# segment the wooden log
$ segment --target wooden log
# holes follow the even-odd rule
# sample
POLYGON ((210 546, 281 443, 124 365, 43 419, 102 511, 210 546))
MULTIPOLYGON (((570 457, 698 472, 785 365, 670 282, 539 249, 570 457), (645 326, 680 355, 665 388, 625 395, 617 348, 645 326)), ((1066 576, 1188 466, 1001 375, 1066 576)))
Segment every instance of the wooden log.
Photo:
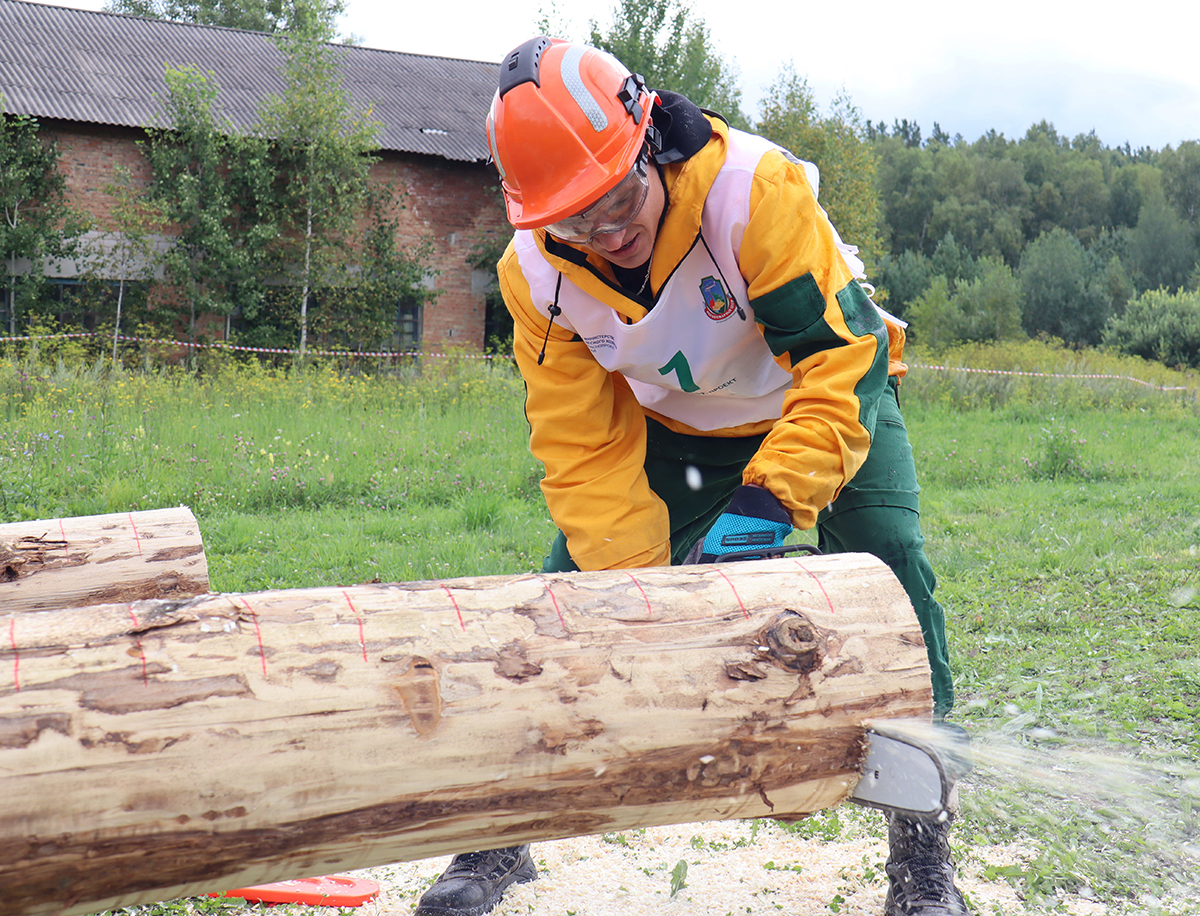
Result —
POLYGON ((207 564, 199 526, 190 509, 181 507, 167 509, 0 524, 0 614, 151 599, 189 597, 209 592, 207 564))
POLYGON ((75 914, 258 883, 523 842, 673 823, 810 813, 842 802, 859 777, 868 720, 931 715, 929 673, 920 630, 904 592, 884 564, 865 554, 848 554, 712 566, 470 579, 204 596, 184 601, 148 601, 0 617, 0 914, 75 914))

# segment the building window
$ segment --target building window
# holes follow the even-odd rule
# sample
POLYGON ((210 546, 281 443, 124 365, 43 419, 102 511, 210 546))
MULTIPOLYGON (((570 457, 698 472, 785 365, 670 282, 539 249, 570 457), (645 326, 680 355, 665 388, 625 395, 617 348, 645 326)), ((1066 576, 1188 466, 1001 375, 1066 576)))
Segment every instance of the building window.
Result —
POLYGON ((98 316, 95 310, 96 303, 89 300, 85 293, 84 285, 81 281, 73 279, 52 278, 47 280, 43 299, 51 308, 61 330, 65 332, 73 332, 77 331, 90 332, 96 330, 98 316))
POLYGON ((422 306, 419 300, 404 297, 399 302, 397 308, 395 331, 393 336, 392 349, 398 352, 416 351, 420 349, 422 334, 422 306))

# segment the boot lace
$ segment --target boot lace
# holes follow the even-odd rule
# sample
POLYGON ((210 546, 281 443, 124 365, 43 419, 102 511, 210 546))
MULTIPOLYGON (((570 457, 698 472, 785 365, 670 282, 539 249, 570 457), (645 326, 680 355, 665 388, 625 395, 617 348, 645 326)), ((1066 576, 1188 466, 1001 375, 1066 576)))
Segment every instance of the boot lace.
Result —
POLYGON ((510 870, 517 860, 517 848, 504 848, 494 850, 487 850, 458 854, 452 860, 443 877, 463 875, 485 876, 497 872, 510 870))
POLYGON ((900 824, 898 841, 893 848, 893 860, 886 865, 896 909, 905 914, 938 913, 966 913, 965 904, 954 883, 954 868, 950 860, 950 852, 943 831, 936 826, 912 822, 900 824))

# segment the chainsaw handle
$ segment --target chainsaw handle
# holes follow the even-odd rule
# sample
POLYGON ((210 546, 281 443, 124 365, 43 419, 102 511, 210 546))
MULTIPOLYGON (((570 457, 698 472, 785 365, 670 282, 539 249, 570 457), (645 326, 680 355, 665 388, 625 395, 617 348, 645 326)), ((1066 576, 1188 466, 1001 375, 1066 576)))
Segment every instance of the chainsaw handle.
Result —
POLYGON ((811 555, 821 555, 821 551, 815 546, 803 544, 794 544, 774 547, 757 548, 734 551, 719 555, 712 561, 716 563, 755 559, 777 559, 793 553, 801 553, 811 555))

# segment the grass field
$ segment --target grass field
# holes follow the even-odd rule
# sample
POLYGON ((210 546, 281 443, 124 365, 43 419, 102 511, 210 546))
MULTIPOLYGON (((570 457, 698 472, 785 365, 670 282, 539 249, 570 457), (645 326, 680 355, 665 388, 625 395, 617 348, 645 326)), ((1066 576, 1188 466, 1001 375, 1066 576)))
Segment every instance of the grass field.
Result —
MULTIPOLYGON (((1119 914, 1200 912, 1200 462, 1200 381, 1148 364, 1034 344, 949 353, 935 364, 1026 375, 940 369, 921 359, 901 391, 923 487, 923 525, 948 620, 958 694, 956 716, 975 736, 979 765, 967 784, 959 842, 981 845, 1020 840, 1031 852, 1024 862, 994 872, 1020 890, 1034 912, 1052 911, 1061 892, 1084 893, 1119 914)), ((464 359, 427 362, 421 377, 383 378, 313 369, 293 376, 245 366, 214 367, 204 375, 70 366, 25 356, 0 360, 0 522, 187 505, 199 518, 215 592, 520 572, 538 567, 553 532, 538 490, 539 466, 528 456, 521 384, 508 367, 464 359)))

